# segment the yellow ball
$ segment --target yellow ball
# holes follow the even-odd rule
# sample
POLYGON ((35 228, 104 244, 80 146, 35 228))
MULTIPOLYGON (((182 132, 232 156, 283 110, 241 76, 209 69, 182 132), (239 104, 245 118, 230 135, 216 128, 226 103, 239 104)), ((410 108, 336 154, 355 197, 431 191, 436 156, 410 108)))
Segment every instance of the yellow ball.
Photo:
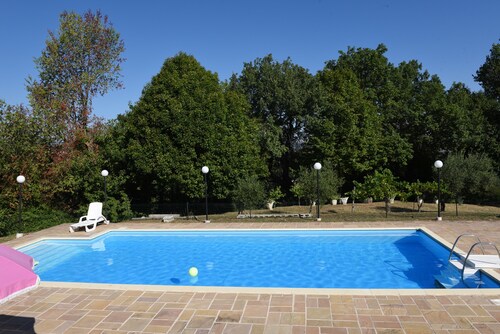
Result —
POLYGON ((189 270, 189 275, 192 277, 196 277, 198 274, 198 269, 195 267, 191 267, 189 270))

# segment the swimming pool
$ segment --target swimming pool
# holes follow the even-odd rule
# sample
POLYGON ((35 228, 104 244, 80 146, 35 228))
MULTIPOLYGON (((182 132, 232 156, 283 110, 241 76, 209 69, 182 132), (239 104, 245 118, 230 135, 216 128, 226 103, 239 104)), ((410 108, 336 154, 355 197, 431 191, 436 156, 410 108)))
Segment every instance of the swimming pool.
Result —
MULTIPOLYGON (((435 287, 435 276, 447 267, 449 250, 420 230, 403 230, 319 230, 171 231, 140 232, 134 231, 112 231, 91 240, 49 239, 21 248, 21 251, 35 258, 39 263, 35 270, 43 281, 84 282, 95 283, 201 286, 264 287, 323 288, 387 288, 402 289, 435 287), (192 266, 198 268, 198 276, 190 277, 189 270, 192 266)), ((498 284, 488 279, 488 287, 498 288, 498 284)))

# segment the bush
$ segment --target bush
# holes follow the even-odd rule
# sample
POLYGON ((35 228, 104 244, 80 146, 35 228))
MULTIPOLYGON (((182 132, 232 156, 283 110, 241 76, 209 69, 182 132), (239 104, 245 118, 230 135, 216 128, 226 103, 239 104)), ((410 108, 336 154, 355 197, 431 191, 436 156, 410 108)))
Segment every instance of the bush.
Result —
POLYGON ((13 219, 12 215, 13 214, 8 211, 10 210, 0 208, 0 237, 5 236, 11 234, 14 228, 15 219, 13 219))
MULTIPOLYGON (((327 200, 336 199, 339 195, 339 190, 344 182, 343 178, 339 177, 337 173, 333 168, 332 164, 326 161, 319 173, 320 202, 323 203, 327 200)), ((307 168, 301 167, 298 173, 298 177, 294 185, 294 189, 292 190, 297 197, 305 197, 311 204, 318 199, 317 190, 318 172, 311 167, 307 168)))
POLYGON ((242 179, 239 181, 236 188, 233 192, 233 202, 240 213, 244 210, 250 210, 250 216, 252 209, 258 209, 262 207, 265 201, 266 196, 263 183, 255 176, 251 176, 242 179))
POLYGON ((22 223, 20 226, 18 220, 19 218, 18 213, 11 210, 0 210, 0 236, 5 236, 20 232, 26 233, 28 232, 32 232, 47 228, 64 223, 76 222, 74 217, 62 211, 51 209, 44 205, 36 207, 28 207, 22 210, 22 223))
MULTIPOLYGON (((107 197, 106 202, 103 202, 103 214, 108 220, 112 222, 116 222, 125 220, 129 219, 133 216, 133 212, 131 208, 130 201, 124 192, 117 195, 122 197, 118 199, 114 197, 107 197)), ((83 216, 87 214, 88 206, 91 201, 95 201, 99 202, 101 201, 97 198, 89 200, 89 203, 85 203, 80 206, 78 212, 79 216, 83 216)))

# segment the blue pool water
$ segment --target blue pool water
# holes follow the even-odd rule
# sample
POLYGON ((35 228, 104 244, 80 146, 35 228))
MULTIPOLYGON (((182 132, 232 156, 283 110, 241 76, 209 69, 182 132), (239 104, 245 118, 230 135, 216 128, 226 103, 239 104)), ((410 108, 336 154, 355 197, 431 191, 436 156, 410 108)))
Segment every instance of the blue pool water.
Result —
POLYGON ((282 230, 278 231, 176 231, 152 232, 112 231, 92 240, 45 240, 19 249, 35 258, 39 263, 35 270, 43 281, 87 282, 98 283, 213 286, 261 287, 342 288, 435 288, 434 279, 447 264, 448 250, 421 231, 415 230, 282 230), (198 276, 193 278, 188 274, 191 267, 198 268, 198 276))

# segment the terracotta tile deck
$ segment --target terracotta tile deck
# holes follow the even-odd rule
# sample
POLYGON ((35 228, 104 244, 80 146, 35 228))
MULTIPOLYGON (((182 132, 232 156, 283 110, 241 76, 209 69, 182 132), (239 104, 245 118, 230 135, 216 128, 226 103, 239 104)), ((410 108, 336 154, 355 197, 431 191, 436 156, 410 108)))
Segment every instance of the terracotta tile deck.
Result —
MULTIPOLYGON (((500 333, 500 307, 492 301, 500 298, 500 293, 494 290, 486 295, 473 290, 448 294, 411 292, 410 295, 393 290, 376 294, 369 290, 365 293, 350 293, 345 290, 325 293, 320 290, 305 293, 290 288, 288 293, 278 293, 264 289, 248 291, 235 290, 221 291, 174 291, 167 289, 93 288, 83 284, 80 288, 53 286, 43 282, 40 287, 0 305, 0 333, 190 333, 307 334, 424 333, 500 333)), ((93 234, 80 233, 68 234, 68 225, 60 225, 6 243, 15 247, 43 237, 86 237, 111 229, 125 228, 134 229, 199 229, 250 228, 254 229, 279 228, 371 228, 394 227, 425 227, 451 243, 461 234, 467 232, 476 233, 483 241, 490 241, 500 245, 500 221, 466 222, 421 222, 328 223, 324 222, 274 223, 236 223, 226 224, 133 222, 99 226, 93 234)), ((461 250, 468 250, 469 245, 462 243, 461 250)))

